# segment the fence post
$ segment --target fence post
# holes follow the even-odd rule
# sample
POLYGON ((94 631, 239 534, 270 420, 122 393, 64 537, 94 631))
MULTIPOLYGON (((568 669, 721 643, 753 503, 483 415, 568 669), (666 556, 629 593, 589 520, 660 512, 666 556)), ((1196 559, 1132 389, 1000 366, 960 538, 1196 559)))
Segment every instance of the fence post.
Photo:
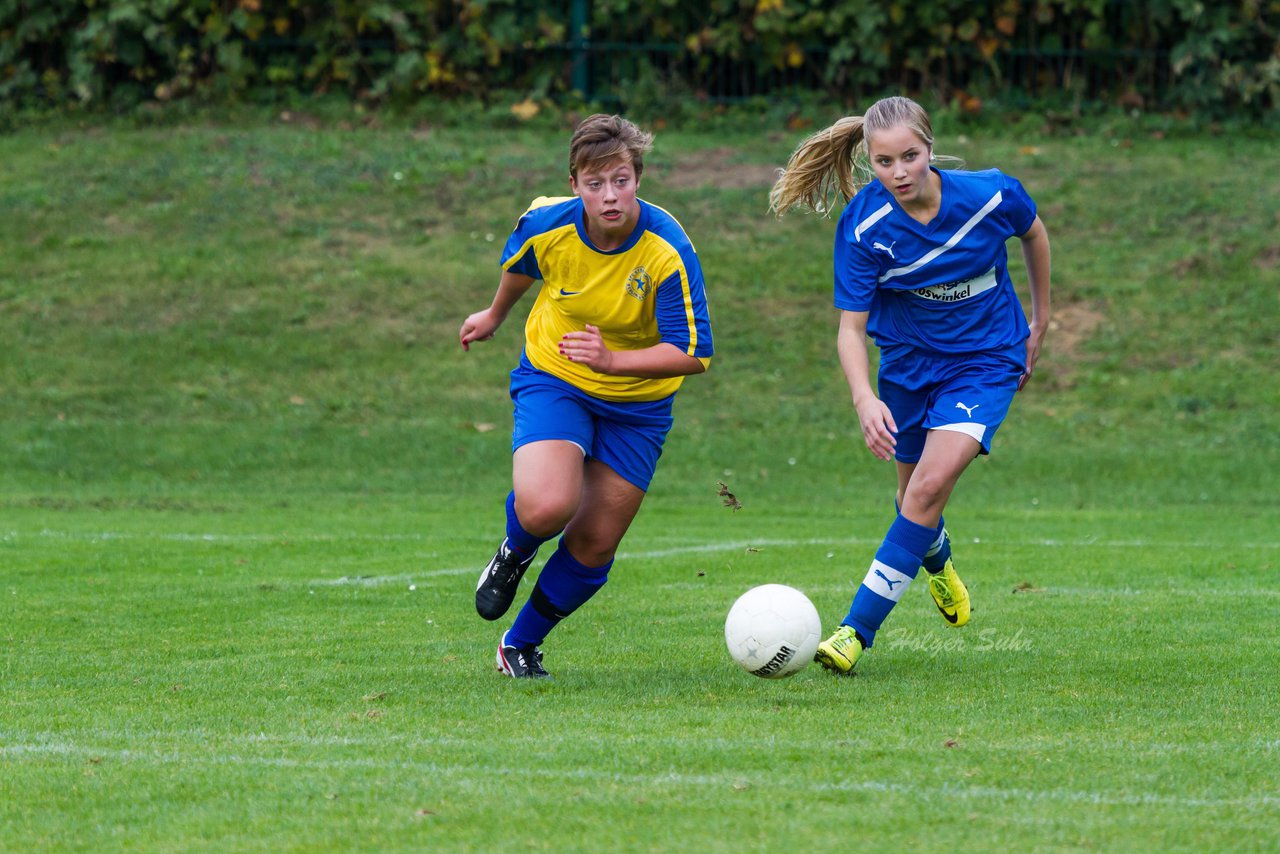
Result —
POLYGON ((572 81, 572 88, 581 93, 584 101, 591 100, 588 47, 589 43, 589 0, 572 0, 570 14, 570 34, 572 81))

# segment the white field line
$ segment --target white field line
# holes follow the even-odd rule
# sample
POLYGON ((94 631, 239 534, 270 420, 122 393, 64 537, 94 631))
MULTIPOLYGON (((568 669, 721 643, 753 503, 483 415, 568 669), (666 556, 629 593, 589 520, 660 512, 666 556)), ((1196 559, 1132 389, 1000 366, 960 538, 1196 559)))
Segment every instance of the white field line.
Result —
MULTIPOLYGON (((398 745, 421 748, 474 746, 475 739, 453 735, 426 736, 416 733, 389 733, 371 736, 325 735, 266 733, 219 733, 202 727, 177 730, 82 730, 76 733, 79 738, 103 741, 140 740, 153 744, 161 735, 185 745, 207 744, 217 740, 254 747, 259 745, 284 748, 354 748, 360 750, 398 745)), ((1144 745, 1130 740, 1091 738, 1085 743, 1076 736, 1056 742, 1038 738, 973 741, 978 749, 1009 753, 1048 752, 1076 749, 1102 755, 1122 751, 1165 758, 1174 755, 1206 753, 1218 757, 1233 753, 1272 753, 1280 751, 1280 739, 1258 736, 1240 741, 1150 742, 1144 745)), ((700 747, 734 751, 745 749, 742 738, 679 735, 647 737, 646 742, 672 750, 686 750, 692 741, 700 747)), ((18 747, 18 739, 24 737, 30 740, 24 747, 55 746, 58 750, 75 748, 89 751, 89 747, 62 734, 46 730, 26 732, 0 731, 0 754, 5 750, 6 741, 18 747)), ((819 752, 830 747, 829 739, 771 736, 751 741, 750 747, 754 752, 783 748, 819 752)), ((841 742, 858 749, 912 749, 920 740, 906 735, 886 744, 882 737, 849 735, 841 742)), ((540 731, 534 734, 507 739, 536 747, 581 746, 581 737, 540 731)), ((124 751, 140 755, 145 751, 124 751)))
MULTIPOLYGON (((681 555, 732 552, 771 547, 789 548, 818 546, 829 547, 878 545, 882 539, 854 538, 770 539, 696 544, 651 550, 617 553, 618 560, 657 559, 681 555)), ((409 582, 435 577, 474 574, 478 572, 478 565, 435 569, 391 575, 346 576, 334 579, 321 579, 310 582, 312 586, 353 585, 370 586, 409 582)), ((1197 548, 1213 549, 1221 547, 1217 544, 1176 544, 1165 541, 1103 541, 1092 539, 1076 541, 1041 539, 1001 543, 1007 545, 1053 548, 1132 548, 1169 547, 1182 549, 1197 548)), ((1280 547, 1280 543, 1272 544, 1254 544, 1255 548, 1280 547)), ((1139 595, 1144 591, 1120 590, 1121 594, 1129 592, 1139 595)), ((1054 592, 1064 592, 1055 588, 1054 592)))
POLYGON ((350 541, 392 542, 425 540, 427 535, 419 533, 380 534, 365 534, 350 532, 334 534, 310 534, 296 535, 285 532, 269 534, 258 533, 226 534, 177 532, 171 533, 147 533, 111 531, 79 532, 42 529, 38 531, 22 531, 10 530, 0 534, 0 541, 10 541, 25 537, 60 539, 72 541, 97 542, 140 540, 166 542, 251 543, 335 542, 350 541))
MULTIPOLYGON (((294 535, 284 534, 198 534, 192 533, 146 534, 122 532, 71 532, 43 529, 36 532, 9 531, 0 535, 0 541, 12 541, 25 536, 92 542, 119 540, 226 543, 247 542, 340 542, 344 541, 377 542, 422 541, 429 537, 425 534, 407 533, 379 535, 354 533, 294 535)), ((720 553, 772 547, 790 548, 811 547, 874 546, 882 542, 879 538, 848 537, 842 538, 763 539, 693 544, 657 549, 618 553, 618 559, 658 559, 680 555, 720 553)), ((1000 541, 999 545, 1046 548, 1106 548, 1117 549, 1150 548, 1188 550, 1211 550, 1223 548, 1224 544, 1216 543, 1137 539, 1109 540, 1087 537, 1073 540, 1042 538, 1000 541)), ((449 567, 390 575, 345 576, 311 581, 310 586, 358 585, 369 586, 404 583, 435 577, 474 574, 478 567, 469 565, 464 567, 449 567)), ((1280 549, 1280 542, 1231 543, 1231 547, 1254 549, 1280 549)), ((980 537, 960 542, 981 543, 980 537)))
MULTIPOLYGON (((424 533, 371 534, 351 532, 324 534, 258 533, 224 534, 181 532, 165 533, 105 531, 60 531, 46 528, 36 531, 0 531, 0 541, 13 541, 27 537, 89 542, 124 540, 225 543, 253 542, 278 543, 362 541, 366 542, 408 542, 429 540, 431 536, 424 533)), ((1093 536, 1073 539, 1036 538, 998 541, 997 545, 1031 547, 1069 547, 1189 549, 1210 549, 1235 548, 1267 550, 1280 548, 1280 542, 1257 541, 1224 543, 1203 541, 1183 542, 1161 539, 1144 539, 1104 540, 1093 536)), ((711 552, 766 546, 861 545, 881 543, 882 538, 854 537, 821 537, 802 539, 764 539, 735 542, 693 544, 660 550, 618 554, 623 558, 661 557, 684 553, 711 552)), ((980 544, 983 540, 976 538, 958 539, 960 543, 980 544)))
POLYGON ((788 791, 829 792, 866 792, 923 798, 939 797, 1031 803, 1076 803, 1111 806, 1145 806, 1173 809, 1228 809, 1249 812, 1280 807, 1279 796, 1257 793, 1239 797, 1211 798, 1150 793, 1130 794, 1070 789, 1031 789, 1012 787, 955 785, 925 786, 881 780, 852 780, 838 781, 782 780, 757 773, 685 774, 675 772, 652 774, 627 774, 590 769, 502 768, 398 760, 384 761, 369 758, 325 759, 301 759, 273 756, 247 756, 234 753, 203 754, 166 751, 103 749, 67 742, 0 745, 0 756, 15 758, 61 756, 147 763, 156 765, 206 763, 215 765, 325 770, 394 770, 411 772, 454 789, 463 781, 480 790, 523 774, 554 780, 586 780, 623 785, 630 790, 642 786, 667 789, 671 784, 689 789, 753 786, 766 790, 785 785, 788 791))

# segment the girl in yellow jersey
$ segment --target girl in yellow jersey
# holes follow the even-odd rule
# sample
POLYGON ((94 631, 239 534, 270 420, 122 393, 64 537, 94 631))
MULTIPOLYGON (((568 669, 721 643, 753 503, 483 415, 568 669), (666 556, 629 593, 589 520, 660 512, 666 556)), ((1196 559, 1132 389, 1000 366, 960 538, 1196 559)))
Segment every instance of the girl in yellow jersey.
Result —
POLYGON ((684 376, 706 371, 713 349, 702 274, 695 250, 678 222, 664 210, 637 197, 645 157, 653 137, 619 116, 593 115, 578 125, 569 145, 569 198, 537 198, 518 222, 502 253, 502 276, 491 305, 465 319, 460 331, 461 347, 490 339, 519 299, 539 280, 543 282, 526 324, 524 352, 511 377, 510 392, 514 403, 513 488, 506 501, 506 536, 477 583, 476 609, 487 621, 507 614, 522 578, 541 544, 564 532, 511 627, 499 642, 495 664, 502 673, 517 678, 547 678, 539 646, 555 625, 587 601, 606 582, 617 548, 642 502, 672 422, 672 403, 684 376))

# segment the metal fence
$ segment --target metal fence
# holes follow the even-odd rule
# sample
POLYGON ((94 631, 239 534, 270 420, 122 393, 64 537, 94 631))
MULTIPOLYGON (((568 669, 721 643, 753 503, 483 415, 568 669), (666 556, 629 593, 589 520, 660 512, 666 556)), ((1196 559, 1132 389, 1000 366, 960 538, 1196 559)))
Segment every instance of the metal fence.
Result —
MULTIPOLYGON (((588 100, 608 102, 627 101, 635 87, 663 87, 720 103, 814 91, 854 99, 871 94, 852 85, 839 66, 833 66, 826 45, 804 44, 804 62, 796 67, 779 67, 749 50, 737 57, 695 54, 678 42, 622 41, 593 37, 591 0, 564 0, 536 6, 569 22, 569 39, 526 52, 515 61, 543 67, 560 63, 557 89, 572 89, 588 100)), ((926 69, 886 69, 876 88, 929 92, 946 101, 961 90, 997 94, 1011 101, 1059 97, 1140 103, 1158 102, 1171 83, 1170 56, 1166 46, 1130 46, 1089 49, 1083 24, 1064 17, 1046 27, 1030 21, 1007 46, 984 58, 973 45, 955 44, 926 69)), ((1105 8, 1106 27, 1117 33, 1143 34, 1143 5, 1125 0, 1111 0, 1105 8)))

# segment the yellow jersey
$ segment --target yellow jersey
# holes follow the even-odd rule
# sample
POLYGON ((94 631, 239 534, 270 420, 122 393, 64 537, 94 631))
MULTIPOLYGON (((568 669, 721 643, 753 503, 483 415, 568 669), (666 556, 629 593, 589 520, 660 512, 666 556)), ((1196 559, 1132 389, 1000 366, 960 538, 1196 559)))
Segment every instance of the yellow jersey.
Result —
POLYGON ((637 350, 668 342, 707 365, 714 351, 701 267, 694 247, 677 220, 664 210, 639 199, 640 215, 635 229, 623 245, 605 252, 593 246, 586 232, 582 201, 577 197, 537 198, 519 220, 502 253, 502 269, 543 281, 525 326, 525 358, 536 368, 557 377, 598 398, 613 401, 649 401, 663 399, 678 390, 684 377, 646 378, 606 375, 559 355, 558 344, 569 331, 582 331, 588 323, 599 328, 606 346, 612 350, 637 350))

